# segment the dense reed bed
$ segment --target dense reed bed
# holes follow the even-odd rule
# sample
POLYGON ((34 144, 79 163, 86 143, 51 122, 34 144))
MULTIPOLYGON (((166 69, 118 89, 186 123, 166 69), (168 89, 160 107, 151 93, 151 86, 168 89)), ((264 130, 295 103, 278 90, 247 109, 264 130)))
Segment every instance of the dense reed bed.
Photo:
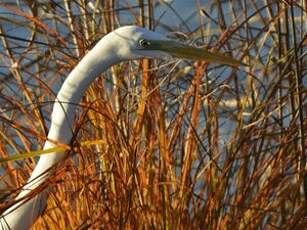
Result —
POLYGON ((113 67, 99 77, 89 88, 80 105, 75 122, 75 135, 70 147, 66 146, 68 156, 66 160, 57 165, 57 172, 44 186, 49 185, 52 189, 44 215, 34 224, 33 229, 255 229, 302 229, 307 226, 306 212, 307 196, 306 155, 307 102, 306 55, 306 1, 269 1, 265 0, 219 1, 191 1, 195 6, 193 12, 179 13, 171 1, 140 0, 135 2, 106 0, 42 1, 6 1, 0 2, 0 158, 0 213, 14 202, 14 197, 31 174, 46 138, 53 101, 64 79, 86 52, 105 34, 122 25, 134 24, 156 30, 175 39, 209 49, 226 53, 247 64, 238 69, 204 62, 195 62, 184 60, 146 60, 126 62, 113 67), (164 18, 165 14, 171 15, 172 23, 164 18), (21 157, 25 153, 30 153, 31 157, 21 157), (14 160, 10 156, 19 156, 14 160))

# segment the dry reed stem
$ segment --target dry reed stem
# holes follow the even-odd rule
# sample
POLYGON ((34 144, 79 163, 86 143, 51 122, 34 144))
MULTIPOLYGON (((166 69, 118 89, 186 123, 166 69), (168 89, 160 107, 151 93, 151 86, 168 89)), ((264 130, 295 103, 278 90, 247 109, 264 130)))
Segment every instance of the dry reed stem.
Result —
MULTIPOLYGON (((49 181, 33 193, 39 192, 48 185, 52 189, 47 208, 32 229, 186 229, 188 225, 192 229, 304 229, 307 223, 306 214, 306 131, 306 29, 303 24, 306 19, 306 1, 209 1, 202 5, 200 1, 196 1, 194 13, 189 16, 178 13, 175 4, 140 0, 136 3, 109 0, 48 2, 33 1, 5 2, 0 4, 0 37, 0 157, 5 158, 14 153, 29 152, 41 148, 46 139, 52 105, 57 91, 68 73, 101 36, 130 21, 134 24, 157 29, 211 48, 212 53, 220 50, 250 65, 237 70, 201 62, 193 63, 185 61, 164 63, 148 60, 118 64, 100 76, 89 88, 80 105, 75 122, 75 136, 66 160, 57 165, 58 169, 49 181), (171 13, 178 20, 175 27, 169 20, 165 20, 166 11, 171 13), (95 141, 95 145, 85 145, 85 141, 95 141), (197 19, 193 26, 190 19, 197 19)), ((13 203, 13 199, 35 166, 35 157, 22 160, 0 164, 0 211, 13 203)))

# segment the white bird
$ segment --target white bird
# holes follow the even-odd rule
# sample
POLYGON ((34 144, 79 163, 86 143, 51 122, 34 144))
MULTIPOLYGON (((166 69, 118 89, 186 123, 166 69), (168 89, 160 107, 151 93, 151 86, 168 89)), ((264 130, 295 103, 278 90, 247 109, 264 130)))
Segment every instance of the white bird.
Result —
MULTIPOLYGON (((57 143, 70 144, 73 134, 73 117, 75 112, 76 106, 80 101, 86 90, 93 80, 109 67, 119 62, 133 59, 148 58, 160 58, 172 56, 184 58, 207 60, 237 67, 241 63, 231 58, 218 53, 210 53, 204 49, 200 49, 174 42, 155 32, 135 26, 124 26, 106 35, 97 43, 93 49, 89 51, 68 76, 62 86, 56 98, 53 109, 50 129, 47 140, 44 146, 44 150, 55 147, 57 143)), ((48 196, 48 192, 46 189, 33 197, 26 196, 32 191, 44 182, 53 171, 49 169, 66 156, 64 152, 55 152, 54 153, 42 155, 26 185, 24 185, 21 192, 16 198, 17 202, 3 213, 0 217, 0 228, 4 229, 23 230, 29 229, 45 208, 48 196)))

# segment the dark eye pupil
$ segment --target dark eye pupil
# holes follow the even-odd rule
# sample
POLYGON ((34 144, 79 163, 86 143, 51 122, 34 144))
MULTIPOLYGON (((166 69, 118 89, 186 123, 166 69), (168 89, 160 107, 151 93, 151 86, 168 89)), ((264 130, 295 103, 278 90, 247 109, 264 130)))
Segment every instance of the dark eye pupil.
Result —
POLYGON ((139 41, 140 46, 144 48, 147 48, 150 44, 150 42, 145 40, 146 39, 143 39, 139 41))

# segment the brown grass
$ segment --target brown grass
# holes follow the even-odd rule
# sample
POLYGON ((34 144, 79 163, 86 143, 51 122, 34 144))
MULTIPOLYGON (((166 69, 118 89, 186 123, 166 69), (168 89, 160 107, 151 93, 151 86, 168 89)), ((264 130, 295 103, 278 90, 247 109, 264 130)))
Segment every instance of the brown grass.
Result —
MULTIPOLYGON (((177 13, 175 7, 162 1, 139 1, 137 6, 124 1, 81 1, 57 1, 20 1, 20 6, 16 3, 0 3, 0 105, 0 157, 5 158, 13 154, 41 149, 48 131, 52 103, 62 82, 78 61, 97 40, 108 32, 128 22, 122 15, 129 15, 131 23, 153 29, 158 28, 179 38, 183 37, 209 47, 214 51, 226 52, 249 65, 238 70, 202 62, 174 61, 168 63, 150 60, 122 63, 109 69, 91 85, 81 103, 75 123, 75 137, 72 143, 73 148, 66 160, 58 165, 59 169, 49 183, 53 189, 45 212, 32 229, 276 229, 303 229, 307 224, 306 130, 307 126, 306 73, 306 1, 209 1, 203 6, 197 1, 195 10, 191 17, 177 13), (177 27, 172 26, 164 17, 158 18, 159 8, 174 14, 178 22, 177 27), (191 27, 189 18, 195 18, 199 25, 191 27), (97 144, 85 145, 85 141, 93 141, 97 144)), ((0 164, 0 189, 1 211, 6 208, 35 167, 36 157, 22 160, 5 162, 0 164)))

